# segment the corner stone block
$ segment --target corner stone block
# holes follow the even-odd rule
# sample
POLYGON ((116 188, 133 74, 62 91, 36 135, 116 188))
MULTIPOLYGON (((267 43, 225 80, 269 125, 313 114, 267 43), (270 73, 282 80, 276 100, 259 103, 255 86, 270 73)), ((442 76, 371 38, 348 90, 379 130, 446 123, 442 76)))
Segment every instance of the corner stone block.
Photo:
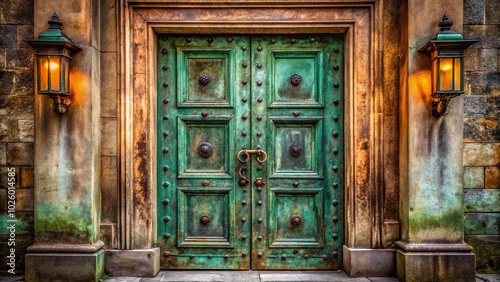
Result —
POLYGON ((7 143, 7 165, 33 165, 34 159, 34 143, 7 143))
POLYGON ((500 189, 500 167, 487 167, 485 170, 485 188, 496 189, 500 189))
POLYGON ((46 281, 99 281, 103 274, 104 256, 104 249, 94 253, 30 253, 25 256, 25 282, 46 281))
POLYGON ((463 166, 493 166, 497 167, 500 166, 500 143, 464 143, 463 158, 463 166))
POLYGON ((475 256, 473 253, 463 252, 408 252, 401 250, 396 250, 397 278, 401 281, 411 282, 434 281, 442 281, 467 282, 476 281, 475 276, 475 256))
POLYGON ((464 188, 484 188, 484 167, 465 167, 464 170, 464 188))
POLYGON ((160 270, 160 248, 153 248, 151 249, 123 250, 106 250, 105 272, 113 276, 125 276, 148 277, 154 277, 160 270))

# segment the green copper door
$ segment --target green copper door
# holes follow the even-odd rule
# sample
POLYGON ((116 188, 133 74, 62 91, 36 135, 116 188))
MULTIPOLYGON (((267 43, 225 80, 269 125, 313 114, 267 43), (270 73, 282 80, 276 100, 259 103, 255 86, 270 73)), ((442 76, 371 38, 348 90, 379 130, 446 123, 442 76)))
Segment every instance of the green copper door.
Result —
POLYGON ((158 42, 158 137, 157 141, 158 153, 158 242, 162 251, 161 268, 194 269, 336 269, 341 267, 343 234, 343 61, 341 37, 329 35, 305 36, 300 35, 226 36, 195 35, 183 36, 160 35, 158 42))

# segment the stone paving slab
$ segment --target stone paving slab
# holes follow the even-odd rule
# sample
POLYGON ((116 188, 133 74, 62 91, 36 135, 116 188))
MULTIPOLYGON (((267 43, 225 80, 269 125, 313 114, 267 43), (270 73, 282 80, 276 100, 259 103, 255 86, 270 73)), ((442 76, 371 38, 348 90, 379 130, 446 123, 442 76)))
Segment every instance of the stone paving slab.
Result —
POLYGON ((479 279, 476 279, 476 282, 500 282, 500 274, 476 274, 476 277, 479 279))
POLYGON ((259 271, 260 275, 260 281, 264 282, 273 281, 335 281, 342 282, 346 281, 367 282, 371 281, 367 278, 352 278, 348 276, 345 272, 339 271, 259 271))

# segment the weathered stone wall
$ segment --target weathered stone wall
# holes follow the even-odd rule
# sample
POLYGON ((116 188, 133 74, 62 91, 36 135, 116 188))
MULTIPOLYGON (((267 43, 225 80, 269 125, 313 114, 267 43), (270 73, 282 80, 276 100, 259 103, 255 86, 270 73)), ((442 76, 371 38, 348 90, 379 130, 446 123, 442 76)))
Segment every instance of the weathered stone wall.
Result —
POLYGON ((22 274, 21 268, 24 264, 24 256, 26 249, 33 241, 33 193, 34 189, 33 172, 34 139, 33 74, 33 66, 34 60, 32 48, 23 41, 33 38, 33 0, 12 0, 8 1, 0 1, 0 256, 0 272, 6 272, 9 268, 6 263, 9 248, 15 247, 16 261, 16 274, 22 274), (16 227, 15 234, 15 246, 7 246, 10 233, 7 229, 9 214, 7 210, 8 174, 8 168, 15 169, 15 192, 16 197, 15 210, 16 227))
POLYGON ((464 202, 466 210, 465 219, 465 241, 474 247, 477 260, 477 272, 499 273, 500 269, 500 48, 500 2, 484 0, 464 0, 464 37, 468 39, 477 39, 481 41, 467 49, 465 63, 466 77, 464 104, 464 185, 465 191, 464 202))

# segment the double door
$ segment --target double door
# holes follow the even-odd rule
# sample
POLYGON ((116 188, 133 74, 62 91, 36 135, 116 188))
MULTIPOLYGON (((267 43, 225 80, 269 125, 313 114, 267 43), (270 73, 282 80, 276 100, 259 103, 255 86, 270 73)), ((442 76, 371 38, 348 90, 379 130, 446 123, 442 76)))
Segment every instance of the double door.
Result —
POLYGON ((173 269, 333 269, 341 267, 343 234, 343 47, 341 38, 330 35, 264 35, 260 36, 202 35, 158 35, 157 104, 157 147, 158 243, 162 250, 161 267, 173 269))

